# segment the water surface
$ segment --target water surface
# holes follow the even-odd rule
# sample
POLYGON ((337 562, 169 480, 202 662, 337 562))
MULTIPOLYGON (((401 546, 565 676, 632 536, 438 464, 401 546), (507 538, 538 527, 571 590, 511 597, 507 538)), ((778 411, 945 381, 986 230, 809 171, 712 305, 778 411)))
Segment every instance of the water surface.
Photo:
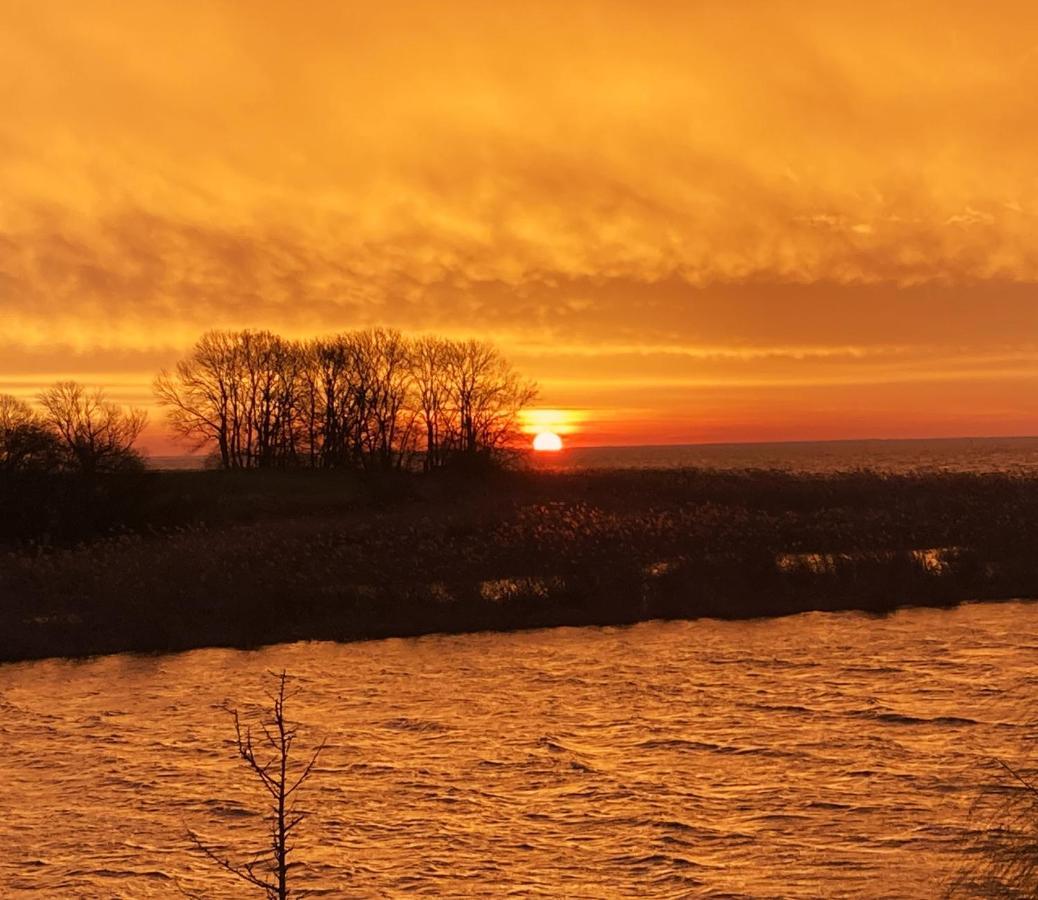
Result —
POLYGON ((306 883, 329 896, 762 897, 932 897, 958 865, 971 803, 989 773, 982 763, 995 755, 1018 761, 1035 738, 1034 701, 1038 691, 1038 604, 1006 603, 937 610, 906 610, 882 619, 858 614, 809 614, 772 621, 647 623, 625 628, 587 628, 357 643, 284 645, 253 652, 203 650, 168 656, 119 655, 82 662, 50 661, 0 665, 0 722, 2 797, 0 880, 3 897, 175 897, 178 884, 215 898, 248 896, 191 852, 184 831, 192 826, 213 842, 249 847, 262 825, 252 812, 258 799, 234 759, 224 701, 249 709, 270 670, 285 667, 299 678, 289 712, 303 723, 303 739, 327 737, 328 748, 306 796, 315 813, 298 842, 306 883))
POLYGON ((974 438, 824 441, 575 448, 568 449, 559 454, 541 454, 533 458, 537 464, 567 469, 602 468, 655 468, 700 467, 715 469, 734 469, 757 468, 819 473, 865 469, 893 473, 916 471, 1038 473, 1038 437, 1009 437, 1005 438, 974 438))

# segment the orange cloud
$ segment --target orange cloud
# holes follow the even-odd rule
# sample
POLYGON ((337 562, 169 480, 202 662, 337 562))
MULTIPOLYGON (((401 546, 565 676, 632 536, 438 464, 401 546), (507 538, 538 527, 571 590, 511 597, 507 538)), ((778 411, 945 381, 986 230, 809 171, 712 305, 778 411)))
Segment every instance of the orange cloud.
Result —
POLYGON ((585 434, 694 438, 711 422, 717 434, 771 434, 775 408, 790 434, 860 432, 1035 429, 1027 402, 1038 317, 1038 183, 1032 173, 1038 142, 1038 51, 1033 43, 1038 11, 1021 2, 988 9, 973 3, 628 3, 342 3, 120 2, 43 0, 0 10, 0 197, 0 390, 26 384, 38 374, 77 374, 145 396, 152 371, 168 363, 206 327, 262 326, 302 335, 372 324, 496 337, 544 388, 544 405, 590 409, 585 434), (864 419, 856 425, 810 399, 832 390, 864 419), (961 389, 973 380, 986 386, 982 396, 961 389))

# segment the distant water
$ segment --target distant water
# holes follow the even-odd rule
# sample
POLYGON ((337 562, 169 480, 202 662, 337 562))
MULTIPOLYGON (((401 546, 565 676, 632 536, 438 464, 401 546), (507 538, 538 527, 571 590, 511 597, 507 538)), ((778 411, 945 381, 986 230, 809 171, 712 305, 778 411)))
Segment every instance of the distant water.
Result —
POLYGON ((54 661, 0 665, 1 816, 0 896, 29 898, 176 898, 179 887, 216 900, 249 894, 190 850, 186 827, 240 853, 263 840, 258 797, 235 758, 224 700, 243 707, 262 698, 265 672, 285 667, 300 678, 288 713, 303 724, 301 739, 327 737, 327 750, 305 796, 315 815, 298 838, 299 884, 324 897, 522 897, 933 898, 959 867, 972 825, 971 802, 995 777, 991 757, 1025 766, 1037 735, 1034 700, 1038 692, 1038 603, 973 604, 953 610, 904 610, 888 617, 815 613, 757 622, 651 622, 625 628, 581 628, 368 642, 293 644, 253 651, 203 650, 164 656, 122 654, 78 662, 54 661))
POLYGON ((164 471, 187 471, 205 469, 207 465, 206 457, 199 455, 148 455, 145 460, 149 468, 164 471))
POLYGON ((566 468, 617 467, 621 468, 700 467, 723 469, 763 468, 810 472, 844 471, 866 468, 887 472, 904 472, 916 470, 1010 472, 1032 472, 1038 470, 1038 437, 1014 437, 1010 438, 977 438, 759 443, 580 448, 565 450, 554 459, 536 458, 538 463, 566 468))
MULTIPOLYGON (((553 454, 530 454, 531 461, 539 467, 569 469, 610 468, 702 467, 724 469, 763 468, 810 472, 844 471, 865 468, 888 472, 904 472, 920 469, 946 471, 1031 472, 1038 470, 1038 437, 1011 437, 1007 438, 975 438, 718 444, 577 448, 553 454)), ((205 460, 198 456, 155 456, 148 461, 152 467, 162 469, 199 469, 205 460)))

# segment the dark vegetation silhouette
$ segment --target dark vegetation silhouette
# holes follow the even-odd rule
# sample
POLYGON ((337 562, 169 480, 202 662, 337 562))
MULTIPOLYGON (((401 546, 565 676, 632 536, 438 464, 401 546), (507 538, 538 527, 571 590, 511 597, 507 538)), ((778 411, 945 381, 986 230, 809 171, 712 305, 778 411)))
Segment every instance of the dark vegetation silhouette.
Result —
POLYGON ((210 331, 201 337, 188 356, 171 372, 163 371, 153 385, 158 402, 165 407, 170 428, 197 449, 208 449, 224 469, 307 467, 391 471, 421 467, 428 471, 455 463, 469 463, 498 455, 518 437, 519 412, 536 398, 536 386, 522 379, 496 348, 487 342, 450 340, 431 336, 412 340, 393 330, 376 328, 308 341, 290 341, 266 331, 210 331))
POLYGON ((110 401, 103 390, 89 391, 76 382, 66 381, 57 384, 40 394, 38 399, 44 411, 44 420, 52 434, 56 435, 62 448, 65 466, 85 475, 142 468, 142 458, 134 447, 147 421, 146 413, 139 409, 128 409, 110 401))
POLYGON ((62 466, 63 449, 58 435, 49 428, 40 415, 26 403, 10 395, 0 394, 0 472, 6 475, 31 472, 55 472, 62 466))
MULTIPOLYGON (((519 412, 535 398, 536 386, 520 377, 496 348, 486 342, 450 340, 433 336, 410 339, 393 330, 375 328, 308 341, 290 341, 266 331, 212 331, 202 336, 174 373, 162 372, 155 382, 157 400, 165 407, 170 428, 197 449, 208 449, 220 467, 233 471, 305 469, 363 473, 374 489, 393 473, 453 469, 475 476, 511 463, 520 428, 519 412)), ((39 412, 15 397, 0 395, 0 544, 43 549, 129 532, 147 533, 209 518, 209 504, 182 480, 172 485, 145 468, 135 445, 147 421, 144 411, 113 404, 102 390, 89 390, 74 382, 61 382, 38 395, 39 412)), ((241 494, 270 490, 270 482, 221 496, 224 501, 246 503, 241 494)), ((268 499, 277 506, 277 490, 268 499)))
POLYGON ((147 420, 144 411, 113 404, 102 390, 90 390, 74 382, 61 382, 38 395, 39 411, 18 398, 0 394, 0 544, 36 547, 91 539, 125 528, 130 522, 143 520, 133 512, 147 504, 144 464, 134 446, 147 420))
POLYGON ((43 412, 37 412, 25 402, 9 395, 0 395, 0 475, 9 475, 71 472, 88 475, 141 469, 143 461, 134 446, 147 420, 143 410, 124 407, 109 401, 102 389, 90 391, 74 381, 57 383, 39 395, 38 400, 43 412))
POLYGON ((324 746, 323 741, 301 764, 294 762, 293 753, 299 728, 288 721, 285 712, 288 676, 283 670, 275 679, 275 688, 269 695, 271 707, 268 716, 259 720, 255 725, 243 724, 237 709, 228 709, 234 724, 236 753, 249 772, 260 784, 269 805, 263 812, 269 835, 265 846, 236 860, 205 842, 195 831, 188 831, 193 847, 215 865, 273 900, 304 896, 304 892, 290 888, 289 878, 293 865, 290 861, 296 832, 307 816, 297 801, 297 793, 309 780, 324 746))
POLYGON ((1038 774, 1033 770, 1022 770, 1001 760, 993 760, 994 775, 981 793, 972 811, 973 825, 965 848, 966 861, 961 871, 948 887, 944 896, 958 900, 1021 900, 1038 897, 1038 774))
POLYGON ((297 470, 115 473, 96 480, 90 522, 61 517, 49 524, 50 545, 16 539, 0 557, 0 656, 6 659, 221 645, 245 647, 296 639, 340 640, 560 625, 620 624, 655 618, 741 618, 843 608, 883 612, 905 605, 947 606, 964 600, 1038 597, 1038 479, 1030 476, 933 473, 895 475, 864 472, 818 475, 770 471, 641 470, 582 472, 504 470, 474 475, 449 468, 428 473, 297 470))

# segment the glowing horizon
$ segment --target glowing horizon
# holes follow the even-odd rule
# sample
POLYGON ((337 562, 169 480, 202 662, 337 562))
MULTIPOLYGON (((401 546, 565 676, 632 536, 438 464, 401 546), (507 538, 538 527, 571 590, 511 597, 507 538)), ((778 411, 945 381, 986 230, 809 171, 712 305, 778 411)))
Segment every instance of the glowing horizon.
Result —
POLYGON ((736 9, 721 3, 531 3, 519 7, 393 1, 376 7, 328 2, 234 4, 44 0, 0 9, 0 79, 7 100, 0 141, 0 391, 30 398, 51 381, 72 377, 153 411, 145 445, 156 453, 179 452, 164 433, 149 385, 209 327, 268 328, 293 338, 375 325, 494 340, 542 393, 523 426, 553 430, 567 445, 1038 434, 1038 183, 1032 175, 1037 138, 1038 10, 1016 3, 1006 16, 966 3, 873 4, 769 2, 736 9))

